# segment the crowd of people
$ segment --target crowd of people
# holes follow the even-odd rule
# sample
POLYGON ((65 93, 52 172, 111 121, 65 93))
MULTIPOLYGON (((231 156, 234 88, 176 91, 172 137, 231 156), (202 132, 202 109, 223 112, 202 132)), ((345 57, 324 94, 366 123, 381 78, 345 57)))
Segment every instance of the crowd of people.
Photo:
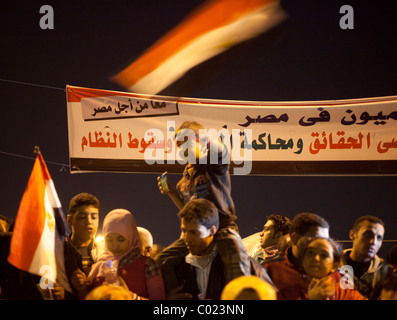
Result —
POLYGON ((67 216, 67 222, 71 230, 57 256, 63 257, 57 261, 57 279, 50 290, 38 290, 40 277, 17 269, 7 262, 12 232, 13 221, 5 217, 0 218, 0 299, 115 300, 178 300, 182 299, 237 300, 397 300, 397 245, 390 250, 386 260, 377 255, 383 240, 385 225, 380 218, 370 215, 358 217, 349 234, 353 244, 351 249, 342 250, 341 245, 329 237, 330 224, 322 217, 313 213, 299 213, 291 219, 280 215, 272 214, 267 217, 256 248, 248 252, 240 236, 236 222, 236 212, 231 193, 231 183, 228 164, 223 162, 228 151, 219 140, 196 141, 203 126, 195 122, 185 122, 176 132, 177 145, 181 153, 195 155, 186 166, 181 179, 175 187, 169 182, 158 181, 159 191, 169 196, 177 207, 181 231, 181 237, 166 248, 154 244, 150 230, 138 226, 133 214, 125 209, 116 209, 109 212, 103 220, 104 247, 99 247, 95 239, 99 224, 100 201, 93 195, 83 191, 71 199, 67 216), (219 161, 209 163, 210 157, 219 161), (186 130, 193 131, 194 135, 187 134, 186 130))

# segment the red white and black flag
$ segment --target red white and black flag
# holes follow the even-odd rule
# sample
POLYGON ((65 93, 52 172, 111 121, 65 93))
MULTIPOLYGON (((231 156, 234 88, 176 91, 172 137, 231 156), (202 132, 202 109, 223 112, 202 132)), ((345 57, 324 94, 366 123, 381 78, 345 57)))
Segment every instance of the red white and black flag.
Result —
POLYGON ((286 13, 281 9, 279 0, 210 0, 205 2, 195 10, 179 24, 163 36, 136 60, 111 79, 129 91, 137 93, 157 94, 180 78, 191 69, 203 62, 219 54, 238 44, 256 37, 277 25, 286 18, 286 13))
POLYGON ((64 239, 69 231, 56 190, 42 155, 38 152, 30 178, 26 189, 23 195, 16 218, 10 248, 10 253, 8 257, 8 261, 17 268, 35 275, 45 276, 45 279, 54 283, 57 277, 56 258, 56 246, 57 241, 64 239))

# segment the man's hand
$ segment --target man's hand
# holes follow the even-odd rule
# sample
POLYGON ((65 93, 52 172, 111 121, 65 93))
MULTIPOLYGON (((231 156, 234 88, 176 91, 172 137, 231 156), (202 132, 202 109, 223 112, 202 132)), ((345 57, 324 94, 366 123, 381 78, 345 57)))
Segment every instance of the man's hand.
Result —
POLYGON ((52 293, 55 300, 64 300, 65 296, 65 289, 58 284, 56 283, 54 283, 54 288, 52 289, 52 293))
POLYGON ((167 180, 167 182, 168 190, 164 190, 162 187, 160 179, 160 177, 157 177, 158 185, 159 189, 162 194, 168 194, 172 201, 173 201, 177 208, 181 210, 183 208, 184 204, 183 199, 179 197, 172 183, 167 180))
POLYGON ((74 271, 71 280, 72 285, 77 291, 83 290, 87 288, 87 278, 85 274, 82 270, 78 269, 74 271))
POLYGON ((175 193, 174 187, 173 186, 168 180, 166 181, 168 188, 169 189, 165 190, 164 189, 162 186, 161 180, 160 179, 162 178, 158 177, 157 176, 158 185, 159 189, 162 194, 170 194, 175 193))
POLYGON ((320 279, 314 278, 313 278, 309 285, 308 292, 308 299, 311 300, 325 300, 335 294, 335 284, 332 279, 332 278, 328 276, 320 279))

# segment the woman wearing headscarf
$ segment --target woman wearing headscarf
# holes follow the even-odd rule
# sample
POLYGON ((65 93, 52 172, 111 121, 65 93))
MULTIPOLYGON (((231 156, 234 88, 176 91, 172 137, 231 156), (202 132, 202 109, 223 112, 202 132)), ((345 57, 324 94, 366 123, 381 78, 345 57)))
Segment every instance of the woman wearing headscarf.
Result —
POLYGON ((147 299, 156 300, 165 299, 165 293, 164 284, 160 268, 154 260, 148 257, 142 255, 140 238, 135 220, 132 214, 128 211, 124 209, 115 209, 107 214, 104 220, 103 227, 103 235, 105 239, 105 247, 103 252, 99 258, 97 263, 93 265, 92 269, 87 278, 88 285, 91 290, 105 282, 105 273, 107 265, 112 261, 113 266, 117 268, 117 273, 120 278, 123 285, 127 286, 137 299, 147 299))

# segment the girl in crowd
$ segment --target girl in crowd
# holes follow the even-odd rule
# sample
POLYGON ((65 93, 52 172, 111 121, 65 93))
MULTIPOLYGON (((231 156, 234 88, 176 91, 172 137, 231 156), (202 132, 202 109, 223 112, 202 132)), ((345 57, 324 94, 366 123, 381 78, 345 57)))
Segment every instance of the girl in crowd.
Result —
POLYGON ((133 216, 129 211, 122 209, 117 209, 108 213, 104 220, 103 227, 103 233, 105 240, 105 248, 97 263, 93 266, 91 271, 87 278, 88 286, 84 289, 89 290, 101 285, 105 282, 105 271, 111 260, 114 267, 117 267, 117 273, 120 278, 121 284, 128 287, 135 299, 149 299, 156 300, 165 299, 165 293, 164 284, 160 269, 154 260, 148 257, 142 255, 141 247, 141 243, 135 220, 133 216))
POLYGON ((342 252, 340 247, 332 239, 326 238, 310 238, 305 240, 301 245, 300 261, 303 273, 304 283, 304 287, 307 287, 307 292, 304 293, 306 299, 315 300, 366 300, 357 290, 350 288, 346 285, 341 285, 345 280, 337 270, 340 262, 342 252))

